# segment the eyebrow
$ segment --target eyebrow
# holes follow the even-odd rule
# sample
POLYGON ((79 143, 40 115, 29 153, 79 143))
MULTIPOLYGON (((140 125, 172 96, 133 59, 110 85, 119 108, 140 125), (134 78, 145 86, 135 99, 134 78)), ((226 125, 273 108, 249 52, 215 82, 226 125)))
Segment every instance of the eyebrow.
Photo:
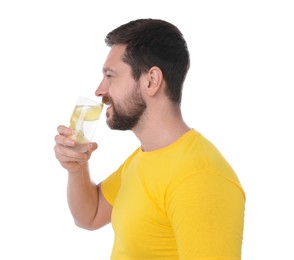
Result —
POLYGON ((102 71, 105 75, 108 71, 109 72, 116 74, 118 73, 114 70, 110 68, 106 67, 102 69, 102 71))

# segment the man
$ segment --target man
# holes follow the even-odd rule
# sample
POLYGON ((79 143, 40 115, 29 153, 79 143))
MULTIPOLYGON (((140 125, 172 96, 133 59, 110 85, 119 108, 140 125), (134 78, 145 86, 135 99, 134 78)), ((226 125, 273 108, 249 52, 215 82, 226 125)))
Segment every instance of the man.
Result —
POLYGON ((142 19, 132 21, 117 28, 108 34, 105 41, 111 48, 103 68, 103 79, 95 94, 102 97, 104 104, 108 106, 106 113, 107 123, 111 129, 132 130, 142 144, 116 171, 98 185, 91 180, 87 162, 97 146, 96 142, 77 146, 76 142, 70 138, 72 132, 70 128, 59 125, 55 149, 57 159, 68 172, 68 203, 75 222, 80 227, 93 230, 112 222, 115 236, 111 260, 168 259, 196 260, 200 259, 231 260, 241 259, 241 253, 244 217, 245 194, 233 170, 217 149, 203 136, 184 122, 180 108, 182 88, 190 63, 187 45, 179 29, 166 21, 153 19, 142 19))

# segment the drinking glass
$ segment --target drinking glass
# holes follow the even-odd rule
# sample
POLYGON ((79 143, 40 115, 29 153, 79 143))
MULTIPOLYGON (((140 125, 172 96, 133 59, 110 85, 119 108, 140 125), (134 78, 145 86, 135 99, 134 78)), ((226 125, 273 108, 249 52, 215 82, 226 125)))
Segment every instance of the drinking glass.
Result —
POLYGON ((99 118, 103 107, 103 103, 96 101, 94 101, 84 97, 78 97, 77 101, 70 120, 70 127, 73 131, 71 138, 78 142, 80 144, 88 143, 92 140, 97 124, 99 118))

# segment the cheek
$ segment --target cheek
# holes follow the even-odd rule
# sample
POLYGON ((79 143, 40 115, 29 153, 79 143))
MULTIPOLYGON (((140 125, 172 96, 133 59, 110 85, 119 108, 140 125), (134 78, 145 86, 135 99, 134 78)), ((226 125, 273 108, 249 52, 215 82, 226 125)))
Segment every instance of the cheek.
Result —
POLYGON ((109 95, 114 102, 119 102, 123 100, 126 95, 126 91, 124 86, 122 85, 118 85, 120 86, 113 86, 113 87, 109 89, 109 95))
POLYGON ((131 76, 127 75, 116 78, 113 79, 109 88, 109 96, 114 100, 114 104, 115 103, 119 102, 120 103, 127 99, 134 90, 134 89, 138 87, 136 82, 135 82, 131 76))

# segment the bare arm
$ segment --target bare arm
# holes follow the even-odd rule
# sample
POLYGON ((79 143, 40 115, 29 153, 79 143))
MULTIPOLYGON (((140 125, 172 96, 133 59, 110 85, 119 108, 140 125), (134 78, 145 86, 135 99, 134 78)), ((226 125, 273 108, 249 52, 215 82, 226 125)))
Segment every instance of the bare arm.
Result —
POLYGON ((56 157, 63 167, 68 170, 68 183, 67 192, 68 204, 73 217, 76 224, 80 227, 91 230, 99 228, 110 222, 112 207, 105 199, 102 193, 99 185, 97 185, 91 180, 88 165, 88 161, 90 158, 93 151, 97 149, 97 143, 92 143, 80 145, 68 137, 71 135, 71 129, 64 126, 59 126, 58 129, 59 134, 55 138, 56 145, 55 146, 55 153, 56 157))

